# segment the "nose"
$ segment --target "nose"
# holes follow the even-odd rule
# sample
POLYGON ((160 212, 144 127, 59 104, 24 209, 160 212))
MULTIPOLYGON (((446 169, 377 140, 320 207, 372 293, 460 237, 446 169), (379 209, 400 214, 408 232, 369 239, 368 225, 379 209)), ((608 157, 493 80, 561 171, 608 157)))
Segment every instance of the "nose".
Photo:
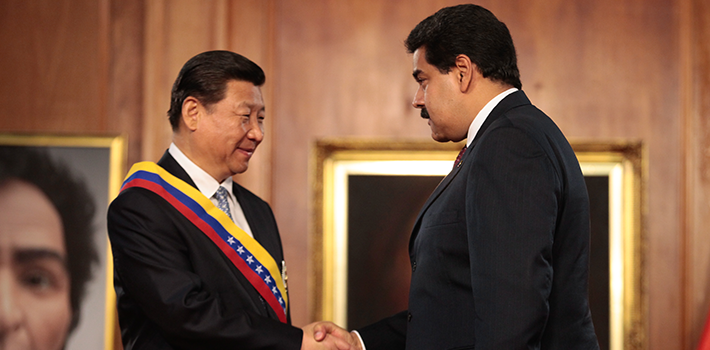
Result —
POLYGON ((262 122, 257 120, 251 123, 250 124, 250 129, 247 133, 247 137, 251 140, 258 144, 259 143, 263 140, 264 135, 263 124, 262 122))
POLYGON ((18 299, 16 295, 17 291, 15 283, 15 279, 12 272, 2 269, 6 271, 0 271, 0 340, 4 339, 13 332, 18 330, 20 327, 22 318, 22 314, 18 299))
POLYGON ((413 99, 412 103, 412 107, 420 109, 425 107, 424 103, 423 92, 422 88, 420 87, 419 87, 416 92, 413 99))

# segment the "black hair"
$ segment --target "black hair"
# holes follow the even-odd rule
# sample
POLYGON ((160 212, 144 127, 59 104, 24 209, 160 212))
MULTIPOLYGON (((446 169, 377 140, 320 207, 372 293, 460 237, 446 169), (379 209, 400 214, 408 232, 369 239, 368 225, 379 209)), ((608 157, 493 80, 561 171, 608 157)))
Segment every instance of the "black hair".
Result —
POLYGON ((207 107, 222 100, 225 94, 228 81, 232 80, 252 82, 255 86, 262 86, 265 81, 265 75, 262 69, 255 63, 243 56, 229 51, 216 50, 201 53, 188 60, 181 69, 172 87, 170 108, 168 112, 169 120, 173 130, 178 130, 182 111, 182 105, 186 98, 191 96, 197 99, 207 107))
POLYGON ((80 317, 80 305, 86 291, 87 283, 91 278, 93 267, 98 264, 98 255, 94 240, 93 222, 95 207, 93 198, 82 181, 74 177, 64 165, 54 162, 46 151, 34 147, 12 146, 0 146, 0 185, 12 180, 20 180, 35 186, 47 197, 59 214, 62 222, 63 234, 67 255, 67 268, 70 278, 70 301, 72 312, 72 322, 69 330, 75 329, 80 317))
POLYGON ((448 73, 455 64, 456 57, 461 54, 468 56, 478 68, 483 77, 521 89, 520 75, 518 70, 515 48, 509 31, 505 24, 497 19, 490 11, 480 6, 471 4, 465 4, 440 9, 439 11, 420 22, 410 33, 405 42, 406 49, 410 54, 422 47, 426 50, 425 58, 428 63, 436 67, 441 73, 448 73))

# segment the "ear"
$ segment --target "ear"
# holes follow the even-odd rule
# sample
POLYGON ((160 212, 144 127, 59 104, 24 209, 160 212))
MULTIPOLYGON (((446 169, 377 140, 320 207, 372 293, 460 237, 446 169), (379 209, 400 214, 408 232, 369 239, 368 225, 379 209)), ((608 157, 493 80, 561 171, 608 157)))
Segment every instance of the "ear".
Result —
POLYGON ((195 97, 189 96, 183 101, 182 110, 182 119, 188 130, 195 131, 197 127, 201 112, 202 108, 202 104, 195 97))
POLYGON ((468 56, 461 54, 456 57, 454 65, 454 72, 458 80, 461 93, 462 92, 467 92, 475 83, 477 76, 478 70, 476 66, 470 59, 468 56))

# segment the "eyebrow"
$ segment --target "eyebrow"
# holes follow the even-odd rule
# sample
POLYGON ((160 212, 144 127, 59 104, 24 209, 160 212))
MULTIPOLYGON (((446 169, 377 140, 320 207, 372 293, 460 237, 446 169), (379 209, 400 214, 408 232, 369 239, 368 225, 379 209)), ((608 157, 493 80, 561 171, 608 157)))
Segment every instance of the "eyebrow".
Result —
POLYGON ((66 267, 67 265, 66 259, 58 252, 54 250, 46 249, 21 249, 13 253, 14 260, 15 260, 21 263, 26 263, 35 261, 48 259, 49 260, 54 260, 60 263, 66 267))
MULTIPOLYGON (((253 103, 245 101, 241 101, 237 106, 237 108, 244 107, 248 108, 251 110, 258 106, 258 104, 253 103)), ((266 106, 264 105, 258 110, 261 111, 266 111, 266 106)))
POLYGON ((412 73, 414 74, 412 74, 415 80, 418 80, 419 79, 419 75, 423 72, 422 71, 421 69, 417 69, 412 73))

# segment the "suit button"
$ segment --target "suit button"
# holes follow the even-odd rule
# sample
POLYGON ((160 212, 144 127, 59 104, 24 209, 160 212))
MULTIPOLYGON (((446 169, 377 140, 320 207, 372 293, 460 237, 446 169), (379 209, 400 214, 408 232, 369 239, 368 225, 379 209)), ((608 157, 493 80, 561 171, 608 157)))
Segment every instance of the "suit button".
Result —
POLYGON ((415 272, 417 267, 416 261, 415 260, 412 264, 412 272, 415 272))
POLYGON ((407 321, 410 322, 411 322, 412 316, 412 314, 408 312, 407 317, 407 321))

